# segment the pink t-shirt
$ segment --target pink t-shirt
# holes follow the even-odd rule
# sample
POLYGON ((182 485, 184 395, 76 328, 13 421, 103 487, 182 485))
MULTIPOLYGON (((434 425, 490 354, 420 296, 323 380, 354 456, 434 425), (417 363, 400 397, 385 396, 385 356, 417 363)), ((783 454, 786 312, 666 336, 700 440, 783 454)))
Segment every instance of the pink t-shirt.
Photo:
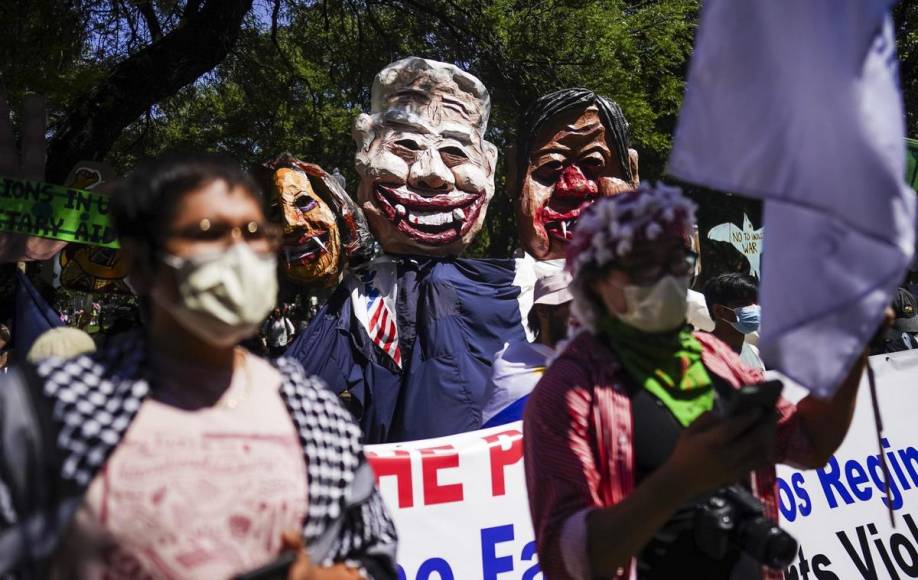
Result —
POLYGON ((160 360, 157 369, 167 369, 171 380, 153 385, 156 396, 146 399, 126 435, 91 484, 56 561, 53 577, 95 580, 142 579, 224 579, 264 564, 278 555, 282 532, 302 529, 307 507, 307 481, 301 443, 279 393, 280 374, 263 360, 245 352, 231 379, 225 375, 222 385, 232 381, 217 403, 202 407, 183 398, 179 383, 210 381, 205 370, 160 360))

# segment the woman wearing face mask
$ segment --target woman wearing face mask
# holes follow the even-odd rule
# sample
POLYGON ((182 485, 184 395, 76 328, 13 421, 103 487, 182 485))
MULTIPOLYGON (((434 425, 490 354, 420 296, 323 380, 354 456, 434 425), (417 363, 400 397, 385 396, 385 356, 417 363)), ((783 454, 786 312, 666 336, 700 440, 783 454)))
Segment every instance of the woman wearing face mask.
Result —
POLYGON ((642 186, 638 190, 597 201, 580 220, 566 260, 572 274, 573 314, 585 329, 570 341, 533 391, 525 412, 525 462, 530 503, 541 570, 551 580, 602 578, 781 578, 781 571, 764 569, 731 543, 725 557, 713 557, 696 543, 694 514, 698 500, 729 484, 757 495, 770 519, 777 520, 775 461, 811 468, 823 465, 842 440, 848 427, 864 359, 859 360, 830 403, 807 398, 795 407, 780 399, 774 413, 754 411, 723 419, 711 413, 721 393, 762 380, 762 373, 742 365, 736 353, 711 334, 691 332, 685 322, 688 280, 696 258, 685 244, 694 222, 694 206, 675 188, 642 186))
POLYGON ((272 562, 284 551, 298 551, 289 579, 394 578, 395 533, 358 442, 359 431, 335 397, 291 360, 279 359, 272 365, 237 345, 254 334, 274 304, 277 288, 275 257, 279 232, 265 221, 256 185, 236 164, 207 154, 164 158, 137 168, 113 195, 111 210, 129 269, 129 278, 146 311, 148 324, 140 333, 122 335, 99 353, 17 369, 0 386, 0 491, 0 576, 10 571, 33 578, 227 578, 272 562))

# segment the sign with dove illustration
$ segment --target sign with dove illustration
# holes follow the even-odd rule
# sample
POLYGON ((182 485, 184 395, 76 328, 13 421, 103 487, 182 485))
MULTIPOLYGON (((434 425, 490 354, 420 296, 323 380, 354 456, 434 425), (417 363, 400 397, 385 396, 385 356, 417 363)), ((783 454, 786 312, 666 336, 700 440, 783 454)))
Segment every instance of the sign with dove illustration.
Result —
POLYGON ((763 228, 755 229, 747 216, 744 212, 742 229, 730 222, 714 226, 707 234, 707 238, 711 240, 729 243, 745 256, 750 265, 750 275, 760 279, 760 266, 763 241, 763 228))

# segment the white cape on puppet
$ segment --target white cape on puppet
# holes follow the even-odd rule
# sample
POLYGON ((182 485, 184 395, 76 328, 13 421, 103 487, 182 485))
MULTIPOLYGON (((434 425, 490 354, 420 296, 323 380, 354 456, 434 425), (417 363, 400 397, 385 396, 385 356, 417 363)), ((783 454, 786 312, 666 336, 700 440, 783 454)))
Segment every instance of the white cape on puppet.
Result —
POLYGON ((679 179, 765 200, 764 223, 768 249, 763 254, 761 299, 763 318, 760 346, 764 361, 820 395, 831 395, 876 328, 911 259, 915 238, 915 195, 904 182, 905 165, 904 116, 898 84, 894 36, 888 12, 893 0, 774 0, 762 1, 710 0, 706 1, 668 171, 679 179))

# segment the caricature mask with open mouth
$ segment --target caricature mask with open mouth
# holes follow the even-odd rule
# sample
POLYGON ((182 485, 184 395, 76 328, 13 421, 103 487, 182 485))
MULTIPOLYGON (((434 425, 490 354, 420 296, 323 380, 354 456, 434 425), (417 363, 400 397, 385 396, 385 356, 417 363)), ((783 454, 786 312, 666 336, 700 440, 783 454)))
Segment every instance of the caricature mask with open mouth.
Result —
POLYGON ((259 172, 260 182, 274 195, 272 219, 283 224, 284 232, 280 260, 288 278, 301 284, 322 287, 334 286, 347 264, 368 258, 372 243, 364 218, 355 204, 341 187, 337 179, 316 165, 303 162, 286 153, 262 166, 259 172))
POLYGON ((580 214, 599 197, 610 196, 636 187, 639 181, 637 152, 629 147, 628 126, 618 105, 585 89, 566 89, 539 98, 527 111, 518 134, 516 165, 508 182, 515 203, 521 244, 538 261, 563 258, 580 214))
POLYGON ((371 114, 361 114, 356 121, 353 134, 358 146, 356 168, 361 178, 357 197, 374 235, 385 251, 392 253, 443 256, 458 255, 469 245, 482 226, 494 188, 494 169, 497 157, 496 147, 483 139, 490 108, 490 95, 478 79, 453 65, 414 57, 410 57, 391 64, 378 74, 373 85, 371 114))

